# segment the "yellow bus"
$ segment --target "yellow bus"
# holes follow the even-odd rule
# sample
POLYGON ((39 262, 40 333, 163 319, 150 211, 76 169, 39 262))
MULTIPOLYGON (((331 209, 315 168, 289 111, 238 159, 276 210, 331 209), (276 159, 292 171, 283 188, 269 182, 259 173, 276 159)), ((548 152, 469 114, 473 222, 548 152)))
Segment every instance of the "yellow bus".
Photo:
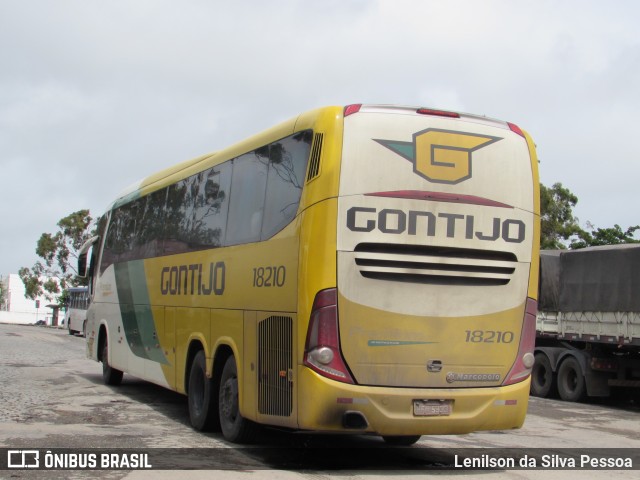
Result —
POLYGON ((412 444, 425 434, 460 434, 474 431, 519 428, 527 408, 534 345, 539 253, 539 188, 535 147, 529 136, 515 125, 479 116, 422 108, 374 105, 351 105, 313 110, 223 150, 188 161, 150 176, 118 198, 99 221, 98 235, 82 248, 80 269, 89 275, 92 300, 88 313, 87 355, 103 365, 104 382, 118 385, 124 372, 187 395, 191 423, 197 430, 218 429, 232 442, 249 442, 260 424, 295 430, 379 435, 392 444, 412 444))

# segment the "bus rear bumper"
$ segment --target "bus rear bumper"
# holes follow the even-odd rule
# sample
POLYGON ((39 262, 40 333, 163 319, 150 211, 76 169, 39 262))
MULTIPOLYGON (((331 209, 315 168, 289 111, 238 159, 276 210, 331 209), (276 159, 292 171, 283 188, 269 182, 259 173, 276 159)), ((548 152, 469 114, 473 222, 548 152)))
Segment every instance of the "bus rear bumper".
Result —
POLYGON ((425 435, 462 434, 484 430, 499 430, 520 428, 524 421, 528 404, 530 380, 503 387, 443 389, 401 388, 375 387, 345 384, 324 378, 306 367, 298 366, 298 428, 305 430, 336 432, 371 433, 382 435, 425 435), (451 410, 443 408, 437 413, 432 412, 428 415, 418 407, 414 413, 414 401, 423 405, 425 400, 450 404, 451 410))

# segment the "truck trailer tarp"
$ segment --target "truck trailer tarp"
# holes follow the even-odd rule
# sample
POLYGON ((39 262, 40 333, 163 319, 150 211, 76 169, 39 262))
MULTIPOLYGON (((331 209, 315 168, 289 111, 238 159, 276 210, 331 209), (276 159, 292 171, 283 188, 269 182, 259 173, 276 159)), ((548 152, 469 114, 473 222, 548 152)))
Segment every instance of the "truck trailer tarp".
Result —
POLYGON ((569 312, 623 312, 640 311, 640 244, 625 244, 612 246, 592 247, 576 250, 541 250, 539 310, 544 311, 569 312))

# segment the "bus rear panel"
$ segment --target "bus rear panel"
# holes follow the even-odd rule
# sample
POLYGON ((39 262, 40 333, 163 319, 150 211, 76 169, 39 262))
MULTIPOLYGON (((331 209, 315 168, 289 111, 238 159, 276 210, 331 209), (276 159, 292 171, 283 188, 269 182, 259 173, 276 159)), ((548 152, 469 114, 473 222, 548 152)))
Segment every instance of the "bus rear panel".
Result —
POLYGON ((358 429, 383 435, 446 434, 521 427, 527 407, 535 325, 539 215, 536 158, 531 140, 514 125, 479 117, 394 107, 365 106, 345 118, 339 193, 336 207, 336 288, 319 291, 311 317, 303 364, 299 368, 299 427, 326 430, 358 429))

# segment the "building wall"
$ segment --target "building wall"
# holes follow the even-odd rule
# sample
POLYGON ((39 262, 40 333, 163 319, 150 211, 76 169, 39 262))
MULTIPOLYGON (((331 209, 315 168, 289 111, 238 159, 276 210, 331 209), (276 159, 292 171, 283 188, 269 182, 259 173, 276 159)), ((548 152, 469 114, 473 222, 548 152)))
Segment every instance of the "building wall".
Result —
MULTIPOLYGON (((57 298, 52 301, 47 300, 44 296, 39 297, 39 308, 36 308, 36 301, 25 298, 25 288, 23 283, 18 274, 10 274, 0 277, 1 286, 6 292, 4 305, 0 305, 0 322, 5 323, 15 323, 28 324, 35 323, 40 320, 46 321, 47 325, 52 325, 52 309, 46 306, 57 302, 57 298)), ((59 314, 58 323, 61 322, 62 316, 59 314)))

